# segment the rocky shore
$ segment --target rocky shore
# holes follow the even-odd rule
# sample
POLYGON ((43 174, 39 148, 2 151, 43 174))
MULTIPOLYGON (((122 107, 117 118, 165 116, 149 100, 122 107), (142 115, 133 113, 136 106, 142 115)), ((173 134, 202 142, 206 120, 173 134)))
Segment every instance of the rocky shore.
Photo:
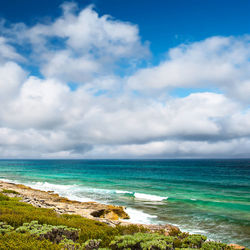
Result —
MULTIPOLYGON (((118 225, 124 226, 134 224, 132 225, 142 226, 152 232, 159 232, 163 233, 167 236, 173 231, 177 232, 181 230, 177 227, 169 224, 161 225, 153 225, 137 224, 124 221, 130 217, 126 212, 126 208, 121 206, 108 205, 102 204, 95 202, 81 202, 67 199, 69 198, 62 197, 52 191, 43 191, 36 189, 34 189, 24 185, 0 181, 0 192, 1 192, 10 197, 16 197, 20 198, 20 201, 26 203, 30 204, 36 207, 43 208, 51 209, 60 214, 73 214, 82 216, 86 218, 102 222, 112 227, 116 227, 118 225)), ((236 244, 229 244, 234 249, 239 249, 243 250, 247 248, 236 244)))
MULTIPOLYGON (((27 186, 20 184, 11 183, 0 181, 0 192, 3 192, 5 190, 11 190, 15 192, 6 192, 5 194, 10 197, 18 197, 21 199, 20 201, 30 204, 36 207, 53 209, 55 211, 60 214, 74 214, 82 216, 86 218, 95 220, 106 223, 108 225, 114 227, 118 225, 130 225, 135 223, 128 222, 124 221, 130 217, 126 212, 126 208, 121 206, 108 205, 102 204, 95 202, 82 202, 70 200, 68 198, 62 197, 52 191, 43 191, 36 189, 31 188, 27 186)), ((134 224, 136 225, 140 225, 148 229, 153 232, 164 231, 167 236, 171 230, 175 230, 179 231, 178 227, 169 224, 163 225, 154 225, 134 224)))

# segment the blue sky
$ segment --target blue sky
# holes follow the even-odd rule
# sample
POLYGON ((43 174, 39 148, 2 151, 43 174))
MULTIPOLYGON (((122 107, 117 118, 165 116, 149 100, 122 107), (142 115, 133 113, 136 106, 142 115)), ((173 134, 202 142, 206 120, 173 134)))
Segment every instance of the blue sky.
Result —
POLYGON ((0 142, 0 158, 168 158, 249 157, 250 147, 250 112, 249 108, 250 92, 250 45, 249 18, 250 2, 242 0, 237 1, 193 0, 158 1, 106 0, 84 1, 10 0, 0 2, 0 142))
MULTIPOLYGON (((117 19, 138 24, 142 40, 150 41, 150 46, 155 58, 160 59, 169 48, 179 45, 180 43, 191 42, 201 40, 211 36, 228 36, 232 35, 236 36, 249 33, 249 20, 250 2, 247 0, 188 0, 167 0, 163 1, 145 0, 144 1, 138 0, 77 0, 79 8, 84 8, 90 4, 94 4, 97 11, 100 15, 108 14, 117 19)), ((61 14, 60 5, 65 1, 59 0, 40 0, 36 1, 30 0, 10 0, 8 1, 0 0, 0 16, 11 22, 24 22, 31 25, 43 20, 56 18, 61 14)))

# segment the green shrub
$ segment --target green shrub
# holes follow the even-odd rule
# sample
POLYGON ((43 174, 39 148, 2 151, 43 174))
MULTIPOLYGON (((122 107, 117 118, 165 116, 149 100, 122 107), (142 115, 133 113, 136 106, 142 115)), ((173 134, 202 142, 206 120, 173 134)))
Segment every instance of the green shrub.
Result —
POLYGON ((110 245, 112 250, 123 249, 139 250, 142 249, 171 249, 173 248, 173 244, 175 237, 170 236, 166 236, 154 233, 137 233, 133 235, 116 236, 114 240, 112 241, 110 245))
POLYGON ((89 240, 82 244, 77 243, 73 242, 75 241, 69 240, 65 238, 64 241, 63 239, 59 245, 63 250, 65 249, 70 250, 91 250, 98 249, 102 250, 99 247, 101 240, 93 239, 95 240, 89 240))
POLYGON ((5 195, 4 196, 1 192, 0 194, 0 201, 7 201, 11 199, 5 195))
POLYGON ((193 234, 194 235, 189 235, 185 238, 182 241, 182 247, 186 248, 190 247, 191 248, 201 248, 202 244, 206 241, 207 237, 201 235, 193 234))
POLYGON ((1 193, 6 194, 8 193, 13 194, 20 194, 20 193, 14 190, 4 189, 1 191, 1 193))
POLYGON ((10 232, 14 230, 14 228, 12 226, 8 225, 4 222, 0 222, 0 234, 5 234, 10 232))
POLYGON ((29 233, 36 236, 40 239, 46 239, 54 243, 59 243, 65 238, 74 241, 74 242, 79 239, 79 230, 75 228, 70 228, 66 226, 62 225, 58 226, 49 225, 45 224, 41 225, 37 221, 33 221, 29 223, 24 223, 23 226, 17 228, 15 232, 24 233, 29 233))
POLYGON ((178 237, 178 239, 182 239, 187 238, 190 234, 186 232, 182 232, 177 235, 178 237))
POLYGON ((182 240, 177 238, 178 239, 174 239, 173 245, 175 249, 176 248, 182 247, 182 240))
POLYGON ((232 248, 226 244, 217 242, 209 241, 207 242, 206 242, 202 245, 201 249, 206 250, 227 250, 234 249, 232 248))
POLYGON ((70 215, 66 214, 60 215, 54 211, 50 209, 42 208, 37 208, 27 203, 19 202, 18 198, 10 198, 0 193, 0 221, 4 221, 9 225, 16 228, 21 226, 25 223, 29 223, 35 220, 40 224, 45 224, 57 226, 62 225, 69 227, 76 228, 80 230, 79 237, 79 242, 82 243, 86 242, 89 239, 102 239, 102 247, 108 246, 110 242, 115 236, 119 234, 119 230, 111 227, 103 223, 89 219, 83 217, 78 215, 70 215))
POLYGON ((178 236, 181 232, 179 228, 171 228, 168 233, 169 236, 178 236))
POLYGON ((46 240, 39 240, 32 236, 28 234, 22 234, 14 232, 4 235, 0 235, 0 250, 9 250, 7 249, 14 250, 39 250, 43 249, 48 250, 57 250, 62 249, 57 245, 52 243, 46 240))
POLYGON ((187 233, 180 233, 173 231, 171 236, 166 236, 162 234, 150 233, 146 228, 134 225, 111 227, 103 223, 76 215, 70 215, 66 214, 60 215, 51 209, 41 208, 37 208, 29 204, 19 201, 19 198, 10 198, 0 192, 0 223, 0 249, 63 249, 67 250, 86 249, 93 249, 109 247, 113 249, 152 249, 156 250, 165 249, 195 249, 199 248, 204 249, 225 250, 232 249, 225 244, 213 242, 205 242, 207 237, 200 235, 191 235, 187 233), (45 239, 49 239, 53 242, 60 243, 59 245, 53 244, 45 239), (18 232, 11 232, 15 227, 18 232), (14 235, 17 239, 16 243, 14 240, 14 235), (21 244, 23 238, 24 244, 21 244), (27 242, 30 238, 30 243, 27 242))
POLYGON ((140 232, 145 233, 149 232, 149 230, 142 226, 133 225, 121 226, 118 225, 116 228, 118 230, 118 234, 121 235, 133 234, 138 233, 140 232))
POLYGON ((85 249, 86 250, 99 249, 99 248, 101 241, 100 239, 96 239, 92 240, 92 239, 87 241, 83 244, 85 249))
POLYGON ((60 242, 59 247, 60 245, 61 249, 66 250, 85 250, 84 246, 82 245, 84 244, 77 243, 73 241, 66 238, 65 238, 60 242))

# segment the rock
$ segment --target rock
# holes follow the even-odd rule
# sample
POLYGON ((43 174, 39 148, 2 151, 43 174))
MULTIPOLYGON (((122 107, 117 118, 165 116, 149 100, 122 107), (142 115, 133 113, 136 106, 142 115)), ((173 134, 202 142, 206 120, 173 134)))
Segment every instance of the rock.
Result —
POLYGON ((243 250, 247 249, 243 246, 241 246, 237 244, 229 244, 228 246, 232 247, 234 249, 238 249, 243 250))
POLYGON ((94 217, 102 218, 112 220, 125 219, 129 219, 129 218, 128 214, 124 211, 124 207, 123 207, 108 205, 107 208, 105 208, 98 210, 93 211, 91 214, 94 217))
POLYGON ((131 218, 129 216, 125 211, 125 207, 121 206, 118 206, 108 205, 108 209, 109 209, 115 213, 120 219, 127 219, 131 218))

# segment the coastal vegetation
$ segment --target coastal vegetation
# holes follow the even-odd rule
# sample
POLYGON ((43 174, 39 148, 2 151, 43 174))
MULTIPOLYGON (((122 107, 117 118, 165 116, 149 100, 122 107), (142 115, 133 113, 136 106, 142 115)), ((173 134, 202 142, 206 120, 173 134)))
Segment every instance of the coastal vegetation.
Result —
POLYGON ((4 194, 14 194, 18 195, 20 193, 14 190, 8 189, 4 189, 0 192, 4 194))
POLYGON ((162 233, 153 233, 141 226, 134 225, 113 227, 101 222, 85 218, 79 215, 59 214, 51 209, 43 208, 38 208, 26 203, 20 201, 18 197, 11 198, 2 193, 0 195, 0 249, 64 249, 71 250, 78 249, 103 249, 103 248, 115 250, 124 249, 153 249, 157 250, 164 249, 223 249, 221 250, 233 249, 229 246, 222 243, 207 241, 206 237, 201 235, 192 235, 175 230, 171 231, 167 236, 162 233))

